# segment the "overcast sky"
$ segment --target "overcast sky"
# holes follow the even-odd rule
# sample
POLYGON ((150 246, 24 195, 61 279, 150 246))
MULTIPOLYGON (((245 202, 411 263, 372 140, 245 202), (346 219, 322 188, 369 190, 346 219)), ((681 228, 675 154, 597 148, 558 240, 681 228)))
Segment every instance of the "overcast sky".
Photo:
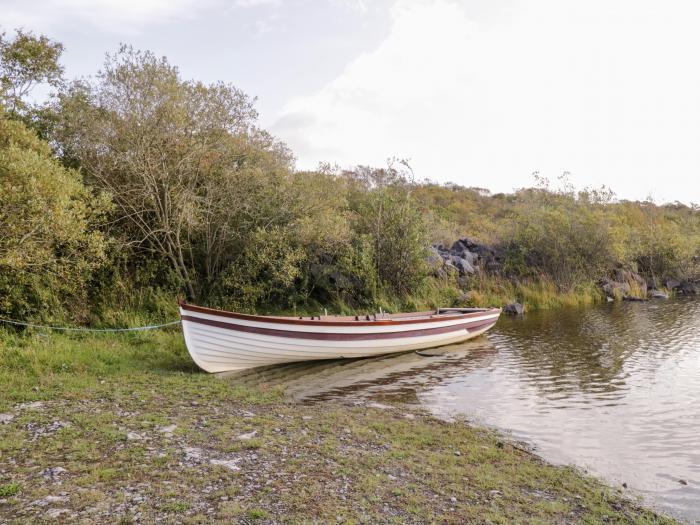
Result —
POLYGON ((409 158, 417 177, 506 191, 533 184, 532 171, 554 179, 566 170, 577 187, 608 185, 622 198, 700 202, 700 3, 689 0, 474 0, 0 0, 0 23, 5 30, 20 26, 46 34, 66 44, 64 63, 69 77, 93 74, 100 67, 105 51, 114 51, 121 41, 168 56, 186 78, 230 81, 257 98, 262 124, 288 143, 297 154, 299 168, 314 168, 321 160, 347 166, 358 164, 383 165, 391 156, 409 158))

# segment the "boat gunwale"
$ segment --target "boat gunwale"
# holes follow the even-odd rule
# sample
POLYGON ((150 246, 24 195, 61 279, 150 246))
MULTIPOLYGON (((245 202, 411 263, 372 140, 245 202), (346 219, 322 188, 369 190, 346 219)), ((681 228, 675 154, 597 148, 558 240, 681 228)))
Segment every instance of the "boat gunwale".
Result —
POLYGON ((383 326, 417 324, 436 322, 440 322, 448 319, 453 320, 466 319, 488 313, 500 312, 501 308, 483 308, 470 312, 458 314, 436 314, 432 317, 413 319, 386 319, 347 321, 337 321, 300 319, 284 317, 265 316, 232 312, 188 304, 181 300, 179 304, 182 309, 205 314, 243 320, 258 322, 299 325, 332 326, 383 326))

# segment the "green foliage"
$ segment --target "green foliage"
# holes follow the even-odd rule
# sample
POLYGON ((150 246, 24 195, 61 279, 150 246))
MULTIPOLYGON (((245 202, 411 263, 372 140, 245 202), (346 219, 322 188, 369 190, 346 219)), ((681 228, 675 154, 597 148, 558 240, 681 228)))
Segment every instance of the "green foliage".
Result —
POLYGON ((557 188, 545 179, 536 176, 536 187, 521 190, 509 195, 500 194, 492 195, 486 190, 448 185, 424 184, 414 192, 420 202, 430 209, 434 218, 431 235, 434 240, 450 244, 455 238, 467 236, 495 246, 502 255, 502 269, 499 274, 471 280, 469 286, 482 299, 481 304, 489 304, 498 297, 502 303, 505 297, 529 296, 533 305, 541 306, 560 304, 555 295, 561 296, 565 304, 572 303, 566 297, 579 295, 585 303, 600 297, 600 293, 591 293, 596 281, 622 267, 636 271, 660 285, 664 278, 690 279, 700 277, 700 210, 694 205, 671 204, 659 206, 651 202, 618 201, 608 188, 575 191, 564 173, 557 188), (528 293, 514 293, 517 286, 528 288, 528 293), (537 293, 530 293, 533 286, 542 289, 537 293))
POLYGON ((118 235, 124 243, 166 259, 190 298, 205 296, 232 262, 231 255, 240 255, 249 234, 253 234, 260 226, 284 220, 288 208, 278 182, 288 169, 291 157, 285 147, 255 125, 256 114, 252 99, 233 86, 221 83, 208 85, 180 79, 178 70, 164 58, 123 46, 116 54, 107 56, 104 68, 93 81, 73 83, 58 99, 53 137, 66 162, 81 166, 94 184, 110 194, 115 203, 114 221, 119 224, 118 235))
POLYGON ((5 498, 17 495, 21 489, 17 483, 8 483, 0 485, 0 497, 5 498))
POLYGON ((609 220, 601 204, 586 202, 569 194, 552 192, 544 190, 525 190, 520 192, 519 199, 512 209, 510 219, 511 227, 504 235, 503 241, 506 246, 506 271, 522 276, 546 275, 565 290, 578 282, 600 278, 613 266, 615 260, 609 220))
POLYGON ((285 242, 284 232, 279 229, 255 231, 244 247, 242 254, 233 265, 229 266, 221 277, 221 292, 233 309, 254 310, 260 305, 279 304, 285 305, 289 303, 289 297, 294 295, 294 282, 300 275, 300 267, 305 258, 302 250, 290 243, 285 242))
POLYGON ((358 167, 355 171, 346 173, 351 183, 350 198, 354 229, 360 235, 365 235, 372 241, 374 266, 379 284, 400 297, 406 296, 420 288, 427 276, 428 270, 425 260, 429 243, 428 229, 421 213, 412 196, 412 187, 407 178, 407 174, 396 169, 391 163, 386 169, 374 169, 367 167, 358 167))
POLYGON ((0 106, 4 105, 11 114, 21 114, 28 108, 24 99, 38 84, 47 84, 55 88, 61 85, 63 72, 63 68, 58 62, 63 50, 63 45, 50 39, 43 35, 37 36, 30 31, 17 29, 13 40, 7 40, 4 33, 0 33, 0 106))
POLYGON ((201 303, 245 311, 340 312, 419 309, 457 303, 484 305, 517 300, 539 308, 599 300, 595 282, 618 269, 637 271, 649 279, 690 278, 700 275, 700 221, 697 207, 618 201, 608 189, 576 191, 562 175, 558 189, 537 175, 536 187, 493 196, 485 189, 415 182, 407 163, 393 159, 385 169, 360 166, 343 171, 323 164, 317 171, 294 171, 292 152, 258 125, 254 100, 233 85, 185 80, 166 58, 125 46, 107 58, 103 69, 93 78, 62 86, 59 58, 63 47, 44 36, 18 31, 13 41, 0 39, 0 89, 8 111, 0 119, 0 314, 24 319, 62 317, 104 326, 166 319, 176 314, 174 295, 182 294, 201 303), (450 243, 466 235, 493 246, 501 266, 470 278, 451 275, 433 278, 426 262, 430 243, 450 243), (38 108, 27 107, 23 99, 38 82, 62 88, 53 104, 38 108), (28 122, 48 143, 10 116, 28 122))
POLYGON ((9 120, 0 114, 0 313, 4 316, 19 318, 60 315, 62 306, 70 303, 75 310, 87 296, 86 284, 92 271, 103 262, 105 241, 97 226, 109 203, 103 194, 93 194, 84 184, 76 171, 66 169, 52 157, 50 149, 19 121, 9 120))

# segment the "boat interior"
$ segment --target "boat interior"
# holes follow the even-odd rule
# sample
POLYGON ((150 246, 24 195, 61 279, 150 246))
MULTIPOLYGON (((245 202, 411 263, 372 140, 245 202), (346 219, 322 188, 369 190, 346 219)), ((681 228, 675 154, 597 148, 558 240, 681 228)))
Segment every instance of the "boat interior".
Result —
POLYGON ((487 308, 438 308, 440 309, 419 312, 401 313, 388 313, 382 311, 375 313, 361 315, 339 316, 333 315, 303 316, 293 317, 277 317, 281 319, 316 320, 334 322, 369 321, 390 320, 407 320, 431 318, 438 317, 447 317, 471 313, 484 312, 490 310, 487 308))

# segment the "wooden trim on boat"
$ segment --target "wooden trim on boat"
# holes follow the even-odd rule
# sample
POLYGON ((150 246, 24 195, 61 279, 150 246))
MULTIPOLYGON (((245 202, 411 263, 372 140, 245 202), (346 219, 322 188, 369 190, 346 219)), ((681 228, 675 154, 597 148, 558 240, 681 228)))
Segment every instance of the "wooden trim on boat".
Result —
POLYGON ((471 330, 495 324, 498 319, 488 319, 434 328, 425 328, 394 332, 366 333, 339 333, 305 332, 256 327, 183 315, 182 320, 230 330, 287 338, 319 340, 348 341, 385 339, 415 337, 453 332, 464 329, 471 330))
MULTIPOLYGON (((452 315, 436 314, 432 317, 421 319, 386 319, 347 321, 336 321, 300 319, 285 317, 278 317, 243 314, 192 305, 180 301, 180 307, 184 310, 217 316, 258 322, 301 325, 346 326, 375 326, 400 325, 439 322, 448 319, 465 319, 499 311, 499 308, 474 309, 477 311, 452 315)), ((188 316, 182 316, 183 319, 198 322, 204 321, 202 319, 188 316)))

